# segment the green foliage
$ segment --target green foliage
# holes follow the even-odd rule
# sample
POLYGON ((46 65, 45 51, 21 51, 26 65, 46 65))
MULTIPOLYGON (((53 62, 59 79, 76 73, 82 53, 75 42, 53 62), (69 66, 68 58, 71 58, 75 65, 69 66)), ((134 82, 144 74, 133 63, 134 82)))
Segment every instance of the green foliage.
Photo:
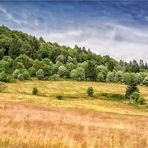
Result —
POLYGON ((137 78, 135 74, 133 73, 124 73, 123 76, 123 82, 127 85, 137 85, 137 78))
POLYGON ((60 78, 61 77, 57 74, 53 74, 55 75, 50 76, 50 79, 56 81, 58 81, 60 78))
POLYGON ((120 94, 108 93, 101 93, 100 95, 99 93, 99 98, 102 97, 104 98, 102 99, 112 100, 121 101, 126 99, 124 95, 120 94))
POLYGON ((85 69, 85 75, 87 80, 90 80, 95 81, 97 77, 96 74, 95 64, 91 61, 88 61, 88 62, 85 69))
POLYGON ((34 67, 30 67, 28 70, 30 74, 31 78, 32 77, 36 76, 36 69, 34 67))
POLYGON ((15 71, 13 73, 14 78, 18 78, 18 76, 20 73, 21 72, 17 69, 15 69, 15 71))
POLYGON ((4 82, 8 82, 7 77, 7 75, 3 70, 0 74, 0 81, 4 82))
POLYGON ((117 71, 115 74, 115 76, 114 81, 117 82, 122 82, 123 80, 123 72, 121 71, 117 71))
POLYGON ((97 81, 100 82, 105 82, 106 76, 102 73, 98 73, 97 77, 97 81))
POLYGON ((58 73, 60 77, 67 77, 68 75, 68 71, 65 66, 60 66, 58 69, 58 73))
POLYGON ((44 80, 44 71, 41 69, 39 69, 36 73, 36 77, 40 80, 44 80))
POLYGON ((88 96, 93 97, 94 95, 94 91, 93 87, 88 87, 87 92, 88 96))
POLYGON ((18 75, 13 72, 17 69, 21 72, 19 74, 23 74, 24 79, 28 79, 30 73, 31 77, 36 76, 37 71, 41 69, 43 70, 42 79, 44 79, 55 74, 59 74, 62 78, 71 78, 75 80, 82 80, 106 82, 123 82, 128 85, 143 84, 148 85, 147 81, 148 73, 148 64, 142 60, 138 63, 137 61, 133 60, 128 63, 121 60, 118 62, 112 58, 108 56, 104 56, 98 55, 92 52, 84 47, 78 47, 77 45, 73 48, 58 45, 57 43, 46 42, 42 37, 38 39, 34 37, 19 31, 13 31, 8 28, 4 26, 0 26, 0 31, 1 35, 0 36, 0 77, 2 81, 8 82, 11 75, 15 75, 13 76, 18 79, 18 75), (23 69, 27 69, 29 72, 29 75, 28 72, 23 73, 23 69))
POLYGON ((145 103, 145 99, 143 98, 139 98, 138 101, 139 104, 143 105, 145 103))
POLYGON ((144 78, 143 83, 144 85, 148 86, 148 76, 144 78))
POLYGON ((128 85, 126 89, 125 97, 129 99, 132 97, 133 93, 138 93, 139 95, 139 90, 137 86, 138 85, 128 85))
POLYGON ((25 67, 23 63, 21 62, 14 62, 13 67, 15 69, 25 69, 25 67))
POLYGON ((3 58, 5 50, 3 49, 5 48, 0 48, 0 60, 3 58))
POLYGON ((137 91, 133 92, 131 95, 131 99, 132 99, 136 102, 138 102, 138 100, 140 96, 139 92, 137 91))
POLYGON ((30 78, 30 72, 29 74, 28 70, 24 69, 23 71, 22 69, 22 72, 24 80, 29 80, 30 78))
POLYGON ((22 81, 23 79, 24 81, 24 77, 23 74, 20 73, 18 76, 18 80, 22 81))
POLYGON ((32 92, 33 95, 37 95, 38 91, 39 90, 35 87, 33 87, 32 92))
MULTIPOLYGON (((22 54, 18 56, 15 60, 16 64, 17 63, 19 62, 23 64, 26 69, 27 67, 27 69, 33 65, 33 60, 26 55, 24 54, 22 54)), ((15 68, 16 68, 16 67, 15 66, 15 68)))
POLYGON ((85 72, 83 68, 81 67, 79 67, 71 71, 70 76, 73 80, 77 80, 82 81, 80 80, 85 80, 85 72))
POLYGON ((110 72, 107 74, 106 81, 107 82, 114 82, 114 76, 115 78, 114 72, 110 72))

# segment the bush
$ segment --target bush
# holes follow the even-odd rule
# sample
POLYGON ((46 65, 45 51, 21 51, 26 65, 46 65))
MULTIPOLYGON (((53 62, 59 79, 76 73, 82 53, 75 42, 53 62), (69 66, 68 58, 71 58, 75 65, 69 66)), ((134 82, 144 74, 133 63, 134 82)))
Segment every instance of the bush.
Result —
POLYGON ((43 80, 44 78, 44 71, 41 69, 39 69, 36 73, 36 75, 39 80, 43 80))
POLYGON ((35 87, 33 87, 32 92, 33 95, 37 95, 38 91, 39 90, 35 87))
POLYGON ((139 104, 143 105, 145 103, 145 99, 143 98, 139 98, 138 101, 139 104))
POLYGON ((19 74, 18 76, 18 80, 24 80, 23 74, 19 74))
POLYGON ((134 92, 131 94, 131 98, 136 102, 138 102, 139 96, 140 98, 139 92, 134 92))
POLYGON ((59 95, 55 97, 59 100, 63 100, 64 97, 61 95, 59 95))
POLYGON ((3 92, 6 88, 5 83, 1 82, 0 83, 0 92, 3 92))
POLYGON ((87 92, 88 96, 92 97, 94 94, 94 89, 92 87, 88 87, 87 92))

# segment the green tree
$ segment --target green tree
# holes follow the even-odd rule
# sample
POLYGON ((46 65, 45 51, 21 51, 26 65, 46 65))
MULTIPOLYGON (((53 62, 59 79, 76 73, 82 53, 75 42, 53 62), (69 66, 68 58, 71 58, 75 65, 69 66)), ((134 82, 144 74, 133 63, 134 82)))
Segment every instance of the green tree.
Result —
POLYGON ((60 66, 58 69, 58 75, 59 73, 60 77, 65 77, 63 76, 67 77, 68 75, 68 71, 65 66, 60 66))
POLYGON ((97 78, 96 73, 95 65, 92 61, 88 61, 88 63, 85 70, 85 75, 87 80, 92 80, 92 81, 96 80, 96 76, 97 78))
POLYGON ((40 80, 44 80, 44 73, 43 69, 39 69, 36 73, 36 77, 40 80))
POLYGON ((35 87, 33 87, 32 92, 33 95, 37 95, 38 91, 39 90, 35 87))
POLYGON ((92 87, 88 87, 87 92, 88 96, 93 97, 94 93, 94 89, 92 87))

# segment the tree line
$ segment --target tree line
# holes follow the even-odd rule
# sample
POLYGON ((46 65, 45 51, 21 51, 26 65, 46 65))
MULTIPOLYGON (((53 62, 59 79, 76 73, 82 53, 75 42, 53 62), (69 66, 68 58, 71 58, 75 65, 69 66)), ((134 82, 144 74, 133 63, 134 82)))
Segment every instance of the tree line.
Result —
POLYGON ((4 26, 0 26, 0 81, 8 82, 12 82, 16 79, 23 80, 27 79, 31 79, 31 77, 36 77, 41 80, 57 80, 62 78, 66 79, 70 79, 82 81, 88 81, 111 82, 122 82, 126 83, 132 76, 136 80, 137 84, 141 84, 148 85, 148 64, 142 60, 138 61, 134 60, 129 62, 129 63, 122 60, 118 61, 114 59, 107 55, 103 56, 94 53, 89 49, 84 48, 86 47, 78 47, 77 45, 73 48, 66 46, 61 46, 56 43, 46 42, 42 37, 38 38, 27 34, 20 31, 12 30, 4 26))

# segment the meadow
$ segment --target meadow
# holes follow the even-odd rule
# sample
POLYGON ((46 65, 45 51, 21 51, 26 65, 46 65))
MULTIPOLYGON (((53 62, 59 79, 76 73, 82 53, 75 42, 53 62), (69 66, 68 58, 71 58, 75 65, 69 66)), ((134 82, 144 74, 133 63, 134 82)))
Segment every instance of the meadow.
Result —
MULTIPOLYGON (((0 94, 0 147, 5 148, 70 148, 97 148, 101 147, 106 148, 148 148, 148 133, 147 135, 148 127, 148 108, 137 108, 137 106, 129 105, 128 100, 122 100, 118 101, 116 100, 103 98, 100 94, 106 93, 124 95, 126 86, 122 84, 107 83, 89 82, 63 81, 45 81, 34 80, 30 81, 19 81, 16 83, 7 83, 5 91, 0 94), (87 88, 91 86, 94 88, 95 92, 94 97, 88 97, 86 93, 87 88), (38 95, 32 95, 32 87, 37 87, 39 91, 38 95), (63 101, 56 98, 60 95, 64 96, 63 101)), ((146 100, 148 103, 148 87, 143 86, 139 86, 141 94, 146 100)))

